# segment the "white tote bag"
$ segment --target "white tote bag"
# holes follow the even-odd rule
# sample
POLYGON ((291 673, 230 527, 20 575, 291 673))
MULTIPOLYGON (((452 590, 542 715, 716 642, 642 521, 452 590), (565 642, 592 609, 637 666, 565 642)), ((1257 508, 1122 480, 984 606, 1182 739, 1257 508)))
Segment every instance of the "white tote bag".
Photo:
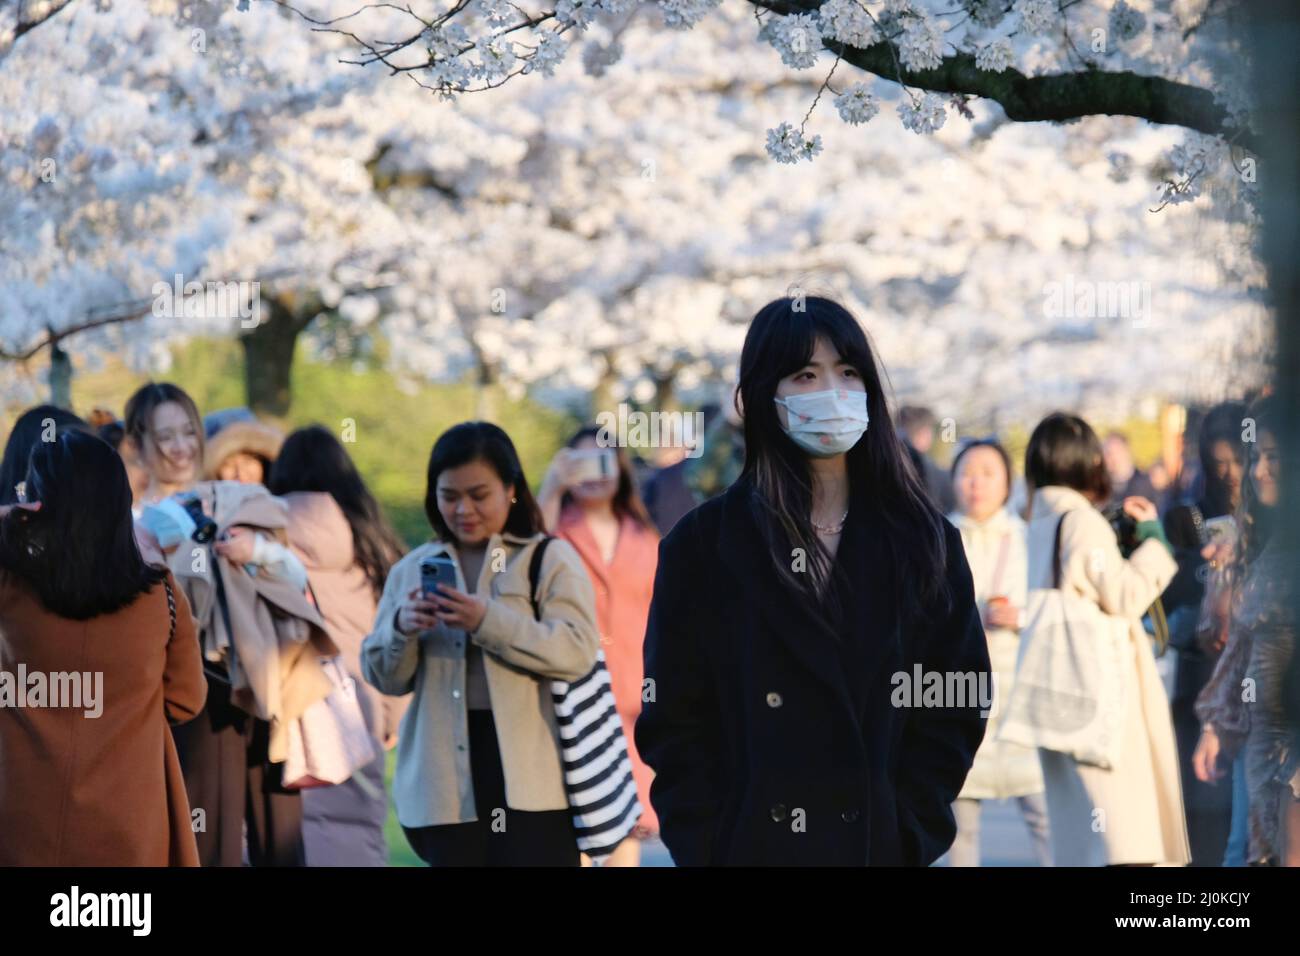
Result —
POLYGON ((322 659, 322 667, 335 686, 328 696, 309 707, 300 717, 289 724, 288 754, 283 769, 283 784, 286 788, 299 789, 343 783, 376 757, 376 750, 359 702, 355 682, 345 669, 339 657, 322 659))
POLYGON ((1027 621, 1022 631, 1015 678, 998 739, 1012 743, 1065 753, 1080 763, 1114 770, 1122 743, 1123 720, 1130 693, 1128 686, 1129 662, 1132 656, 1129 622, 1106 614, 1094 602, 1059 586, 1061 525, 1058 521, 1054 545, 1053 580, 1056 587, 1032 590, 1028 596, 1027 621))

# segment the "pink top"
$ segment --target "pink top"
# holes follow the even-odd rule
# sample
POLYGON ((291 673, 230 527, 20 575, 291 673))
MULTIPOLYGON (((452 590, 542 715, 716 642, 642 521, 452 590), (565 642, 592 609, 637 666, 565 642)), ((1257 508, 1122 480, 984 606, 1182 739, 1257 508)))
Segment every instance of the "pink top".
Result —
POLYGON ((607 565, 578 505, 568 505, 562 510, 556 530, 557 536, 567 540, 582 557, 595 591, 597 621, 617 707, 621 713, 635 716, 641 709, 643 670, 642 649, 657 563, 658 534, 629 517, 622 518, 612 561, 607 565))
POLYGON ((636 717, 641 711, 643 671, 642 651, 657 565, 659 536, 655 531, 628 517, 622 517, 612 560, 607 565, 579 505, 569 504, 562 511, 554 533, 572 545, 581 557, 595 590, 596 618, 617 709, 621 718, 640 802, 643 809, 640 825, 652 833, 658 831, 658 821, 649 801, 649 789, 653 773, 636 752, 633 730, 636 717))

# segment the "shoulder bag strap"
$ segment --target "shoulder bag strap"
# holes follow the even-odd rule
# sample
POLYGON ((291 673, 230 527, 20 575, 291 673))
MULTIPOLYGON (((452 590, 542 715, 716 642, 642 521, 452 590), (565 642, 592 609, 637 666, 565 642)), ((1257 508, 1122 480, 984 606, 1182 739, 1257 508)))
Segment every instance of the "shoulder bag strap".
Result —
POLYGON ((176 609, 175 598, 172 586, 170 575, 164 577, 164 583, 170 621, 168 643, 174 640, 176 624, 176 609))
POLYGON ((1065 512, 1061 515, 1055 530, 1053 548, 1053 588, 1060 590, 1061 585, 1062 569, 1061 544, 1064 521, 1069 512, 1065 512))
POLYGON ((530 599, 536 620, 541 620, 541 611, 538 593, 543 556, 548 545, 552 539, 550 536, 545 536, 535 547, 531 557, 528 571, 529 579, 529 589, 530 599))

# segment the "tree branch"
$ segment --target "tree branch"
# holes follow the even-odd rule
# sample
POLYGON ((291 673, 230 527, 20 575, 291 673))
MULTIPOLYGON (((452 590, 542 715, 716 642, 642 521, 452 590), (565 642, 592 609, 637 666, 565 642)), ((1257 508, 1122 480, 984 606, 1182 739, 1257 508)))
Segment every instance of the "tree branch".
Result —
MULTIPOLYGON (((897 64, 895 45, 885 40, 861 50, 827 38, 825 47, 859 68, 883 78, 933 92, 975 96, 999 102, 1009 119, 1020 122, 1063 121, 1094 115, 1126 115, 1161 124, 1175 125, 1212 135, 1222 136, 1255 153, 1259 152, 1258 136, 1250 130, 1229 125, 1228 114, 1209 90, 1155 76, 1087 69, 1076 72, 1029 77, 1011 68, 999 73, 977 69, 974 55, 959 53, 944 58, 936 69, 913 71, 897 64)), ((822 0, 747 0, 754 6, 784 15, 816 12, 822 0)))
MULTIPOLYGON (((55 16, 71 4, 73 0, 47 0, 33 4, 29 4, 18 0, 13 16, 11 32, 6 36, 0 35, 0 58, 7 54, 16 40, 55 16), (28 19, 28 10, 34 7, 35 13, 28 19)), ((4 34, 3 23, 9 18, 5 12, 0 11, 0 34, 4 34)))

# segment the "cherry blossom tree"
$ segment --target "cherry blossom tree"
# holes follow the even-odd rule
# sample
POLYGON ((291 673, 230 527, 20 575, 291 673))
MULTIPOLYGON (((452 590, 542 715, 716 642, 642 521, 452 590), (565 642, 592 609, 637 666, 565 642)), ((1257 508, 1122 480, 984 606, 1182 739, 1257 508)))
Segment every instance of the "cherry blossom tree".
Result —
MULTIPOLYGON (((1020 124, 990 98, 961 103, 970 118, 919 137, 904 123, 824 124, 825 151, 816 163, 771 163, 762 132, 835 92, 814 70, 793 70, 777 55, 754 57, 752 12, 738 5, 708 11, 691 30, 643 29, 654 5, 626 9, 626 23, 592 15, 581 56, 449 102, 431 94, 419 70, 392 77, 383 62, 357 67, 351 20, 315 30, 280 5, 153 1, 151 7, 74 5, 20 38, 0 63, 1 163, 0 349, 19 358, 74 336, 77 357, 116 351, 156 370, 174 338, 197 334, 240 335, 249 352, 250 396, 262 410, 284 410, 295 343, 328 357, 362 354, 383 339, 393 372, 408 378, 472 380, 592 412, 624 399, 663 406, 710 397, 729 382, 747 319, 764 300, 794 289, 833 291, 860 313, 892 371, 898 394, 931 402, 963 425, 1028 415, 1047 402, 1128 411, 1150 397, 1221 390, 1243 344, 1265 340, 1248 183, 1232 165, 1224 138, 1124 117, 1085 117, 1067 124, 1020 124), (150 303, 149 289, 174 274, 261 282, 261 318, 247 329, 231 311, 119 318, 150 303), (1097 304, 1118 286, 1130 299, 1097 304), (54 179, 41 178, 44 158, 54 160, 54 179)), ((883 81, 870 102, 893 112, 927 93, 883 81)), ((319 11, 325 21, 356 9, 337 2, 319 11)))

